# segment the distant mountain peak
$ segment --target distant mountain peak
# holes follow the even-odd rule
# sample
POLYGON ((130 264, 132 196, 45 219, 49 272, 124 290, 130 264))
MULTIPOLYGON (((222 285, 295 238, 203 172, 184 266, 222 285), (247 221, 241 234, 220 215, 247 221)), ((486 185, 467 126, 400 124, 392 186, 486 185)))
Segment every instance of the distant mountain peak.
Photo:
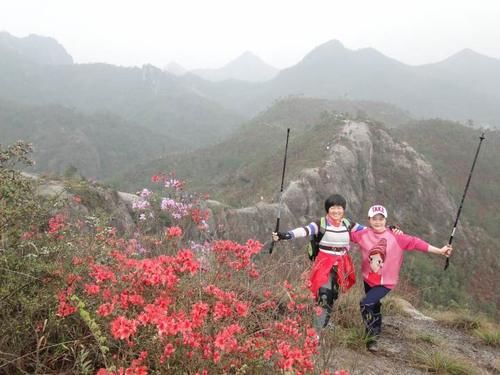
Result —
POLYGON ((379 51, 371 47, 362 48, 355 50, 350 49, 344 46, 339 40, 333 39, 322 44, 313 49, 304 59, 317 59, 315 58, 323 59, 329 57, 337 57, 351 55, 360 55, 380 58, 391 59, 379 51))
POLYGON ((252 52, 248 50, 246 51, 240 55, 237 59, 243 58, 247 59, 248 58, 257 59, 261 60, 260 59, 257 55, 252 52))
POLYGON ((334 58, 339 56, 343 56, 349 53, 352 53, 353 51, 346 48, 340 41, 334 39, 324 43, 320 45, 315 48, 304 57, 303 61, 313 61, 334 58))
POLYGON ((223 68, 225 68, 237 65, 242 64, 249 66, 258 66, 260 65, 270 67, 274 69, 276 69, 263 61, 262 59, 255 54, 250 51, 245 51, 245 52, 233 60, 226 64, 223 68))
POLYGON ((5 32, 0 32, 0 48, 6 48, 12 52, 13 51, 23 58, 38 64, 57 65, 64 65, 73 64, 73 59, 62 45, 54 38, 35 34, 31 34, 26 37, 18 38, 4 31, 5 32))
POLYGON ((451 67, 455 67, 454 69, 461 67, 463 68, 468 67, 468 69, 485 69, 487 66, 493 68, 497 73, 500 68, 500 60, 498 59, 481 54, 469 48, 467 48, 458 52, 443 60, 433 64, 429 64, 430 66, 445 67, 449 68, 451 67))
POLYGON ((466 48, 452 55, 445 60, 460 60, 465 59, 469 60, 474 59, 495 59, 488 56, 479 53, 469 48, 466 48))
MULTIPOLYGON (((333 39, 329 41, 328 41, 323 44, 324 47, 333 48, 342 48, 342 49, 346 48, 342 42, 337 39, 333 39)), ((320 46, 321 48, 321 45, 320 46)))
POLYGON ((165 71, 174 75, 175 75, 179 76, 184 74, 188 71, 185 68, 176 62, 175 61, 171 61, 165 66, 164 71, 165 71))
POLYGON ((278 72, 278 69, 266 63, 259 57, 251 51, 245 51, 245 52, 219 69, 198 69, 191 72, 205 79, 212 81, 220 81, 232 79, 254 82, 265 81, 269 80, 275 77, 278 72))

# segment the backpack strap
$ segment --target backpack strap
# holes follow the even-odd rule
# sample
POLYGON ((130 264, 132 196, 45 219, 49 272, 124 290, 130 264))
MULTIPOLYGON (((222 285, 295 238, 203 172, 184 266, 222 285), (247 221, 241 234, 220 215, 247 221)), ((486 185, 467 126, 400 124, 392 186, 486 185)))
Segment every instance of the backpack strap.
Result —
POLYGON ((320 224, 318 228, 318 235, 322 235, 320 236, 322 237, 326 231, 326 217, 322 216, 320 220, 320 224))
POLYGON ((327 228, 326 230, 327 224, 326 217, 324 216, 320 218, 318 228, 318 232, 315 238, 317 246, 319 246, 319 243, 323 237, 327 230, 327 228))
POLYGON ((349 219, 344 217, 341 222, 347 228, 348 232, 351 232, 356 223, 349 219))
POLYGON ((316 221, 315 223, 318 227, 318 231, 315 235, 310 237, 310 242, 308 245, 308 250, 309 260, 314 261, 318 253, 319 249, 319 244, 326 231, 326 217, 321 217, 320 220, 316 221))

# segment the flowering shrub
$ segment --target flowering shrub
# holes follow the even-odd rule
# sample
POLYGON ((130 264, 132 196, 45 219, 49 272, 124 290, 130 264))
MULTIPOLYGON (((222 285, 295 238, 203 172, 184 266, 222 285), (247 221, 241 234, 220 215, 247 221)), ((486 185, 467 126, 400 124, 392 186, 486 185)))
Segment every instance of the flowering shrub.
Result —
POLYGON ((34 164, 29 156, 32 151, 32 144, 19 141, 14 144, 5 148, 0 143, 0 247, 5 248, 16 245, 23 233, 37 221, 41 210, 41 206, 34 194, 35 188, 32 180, 24 177, 18 170, 13 168, 18 165, 26 167, 34 164))
POLYGON ((56 215, 50 218, 48 222, 49 229, 48 229, 47 233, 51 236, 57 239, 63 239, 64 237, 63 232, 66 227, 66 221, 63 214, 57 214, 56 215))
MULTIPOLYGON (((154 193, 146 189, 139 193, 136 211, 150 221, 161 211, 169 213, 168 221, 177 224, 167 226, 158 231, 159 242, 148 244, 156 246, 158 255, 152 257, 149 249, 141 250, 145 233, 139 233, 134 240, 117 239, 115 232, 99 233, 99 256, 74 257, 70 272, 66 278, 66 286, 58 295, 58 315, 62 318, 80 314, 87 325, 96 324, 102 329, 90 328, 91 332, 100 332, 96 338, 101 347, 101 354, 99 374, 147 373, 151 371, 182 373, 216 374, 240 370, 261 373, 283 371, 298 374, 312 372, 318 344, 315 331, 311 327, 312 306, 309 292, 304 285, 294 286, 287 282, 258 293, 255 287, 261 275, 252 259, 263 247, 258 241, 249 240, 244 244, 218 240, 201 244, 192 241, 182 244, 179 240, 185 235, 181 225, 192 225, 200 231, 207 231, 208 211, 201 209, 201 199, 191 194, 179 193, 185 184, 169 176, 154 176, 153 181, 174 190, 171 195, 158 200, 154 193)), ((146 228, 146 237, 157 235, 152 229, 160 227, 156 224, 146 228)))
POLYGON ((46 202, 35 196, 31 182, 13 170, 5 168, 10 153, 2 152, 0 173, 10 178, 1 179, 4 194, 0 199, 3 215, 1 241, 6 246, 0 254, 4 270, 1 274, 2 296, 0 350, 10 356, 0 362, 0 373, 85 373, 114 374, 181 373, 198 374, 243 373, 313 373, 317 341, 308 321, 312 316, 309 292, 301 285, 284 282, 277 285, 266 280, 270 269, 255 266, 253 257, 261 250, 261 244, 253 240, 240 244, 230 241, 216 241, 208 226, 211 218, 202 197, 184 191, 184 183, 169 175, 157 175, 153 180, 164 189, 160 194, 143 189, 137 196, 137 232, 130 238, 122 238, 118 229, 108 226, 109 218, 99 212, 102 197, 82 181, 76 195, 67 202, 56 200, 46 202), (80 210, 78 205, 85 205, 90 211, 80 210), (88 207, 87 202, 98 202, 88 207))
POLYGON ((154 233, 160 230, 162 225, 186 226, 190 224, 195 224, 199 230, 208 230, 208 211, 201 208, 202 198, 195 194, 184 191, 185 183, 175 178, 175 174, 161 174, 153 176, 151 180, 161 189, 162 194, 159 196, 152 191, 145 188, 141 191, 137 193, 137 198, 133 203, 133 208, 136 210, 141 229, 145 233, 154 233))
POLYGON ((287 285, 282 286, 276 294, 267 292, 265 296, 256 296, 239 284, 242 279, 259 277, 249 257, 260 250, 260 244, 254 240, 242 245, 229 241, 215 241, 212 246, 213 256, 210 270, 203 270, 191 249, 180 249, 175 256, 164 255, 152 258, 138 259, 123 248, 114 249, 104 265, 88 258, 84 263, 76 257, 74 264, 80 276, 69 278, 66 289, 60 293, 58 314, 62 317, 76 313, 76 306, 72 305, 72 294, 84 301, 88 311, 107 332, 107 345, 110 349, 111 357, 107 358, 108 366, 100 374, 119 373, 140 367, 143 372, 147 368, 158 370, 174 369, 212 373, 220 373, 248 366, 256 368, 290 370, 300 373, 312 371, 317 342, 316 335, 303 313, 307 309, 308 303, 299 303, 300 294, 287 290, 287 285), (280 294, 284 294, 289 301, 285 312, 276 319, 270 319, 271 313, 276 312, 281 299, 280 294))

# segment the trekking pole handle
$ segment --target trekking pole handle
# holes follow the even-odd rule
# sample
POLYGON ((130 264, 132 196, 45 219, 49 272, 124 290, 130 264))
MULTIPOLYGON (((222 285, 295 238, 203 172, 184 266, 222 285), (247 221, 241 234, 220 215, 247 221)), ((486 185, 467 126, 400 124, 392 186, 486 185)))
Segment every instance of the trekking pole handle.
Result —
MULTIPOLYGON (((272 240, 269 250, 269 254, 273 254, 272 253, 274 246, 274 245, 276 241, 272 240)), ((278 216, 275 229, 276 234, 279 230, 279 223, 280 219, 278 216)))

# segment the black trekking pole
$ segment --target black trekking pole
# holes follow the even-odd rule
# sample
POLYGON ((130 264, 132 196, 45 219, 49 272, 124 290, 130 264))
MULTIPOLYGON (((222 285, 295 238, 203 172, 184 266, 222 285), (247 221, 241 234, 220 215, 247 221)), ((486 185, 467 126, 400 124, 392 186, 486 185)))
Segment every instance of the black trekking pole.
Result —
MULTIPOLYGON (((457 214, 450 238, 448 244, 451 245, 453 240, 459 218, 463 205, 468 188, 477 159, 480 149, 482 142, 485 138, 483 132, 480 137, 480 141, 475 155, 465 188, 461 201, 457 214)), ((444 269, 445 270, 448 268, 449 264, 449 257, 447 257, 444 269)))
MULTIPOLYGON (((287 128, 287 131, 286 142, 284 160, 283 164, 282 175, 280 193, 277 218, 275 232, 279 232, 280 219, 283 191, 284 179, 286 166, 287 154, 288 142, 289 138, 290 128, 287 128)), ((272 241, 269 250, 269 254, 271 254, 273 250, 275 241, 272 241)))

